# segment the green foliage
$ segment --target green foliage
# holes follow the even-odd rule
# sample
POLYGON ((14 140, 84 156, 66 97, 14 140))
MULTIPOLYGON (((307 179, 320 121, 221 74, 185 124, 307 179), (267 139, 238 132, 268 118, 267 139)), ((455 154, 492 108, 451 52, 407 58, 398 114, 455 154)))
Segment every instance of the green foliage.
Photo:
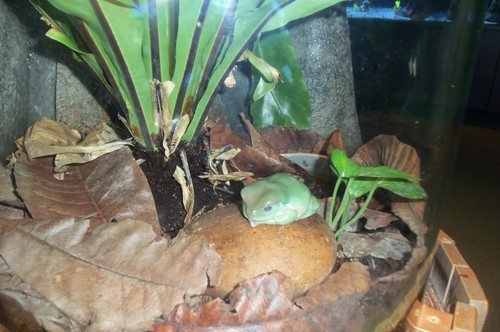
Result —
POLYGON ((31 0, 32 5, 51 23, 52 28, 47 35, 70 48, 78 58, 86 62, 115 97, 124 114, 124 120, 135 139, 141 144, 152 150, 160 145, 164 136, 168 140, 175 140, 176 126, 185 114, 190 118, 186 131, 179 129, 182 139, 189 141, 195 137, 218 88, 249 45, 261 33, 277 29, 296 19, 305 17, 340 2, 339 0, 170 0, 31 0))
POLYGON ((257 127, 264 127, 274 125, 293 127, 301 130, 310 129, 311 110, 310 97, 304 79, 302 71, 298 65, 294 50, 287 30, 281 30, 276 32, 272 32, 262 37, 255 43, 253 51, 260 58, 266 59, 266 61, 281 72, 281 83, 267 79, 260 74, 255 72, 252 74, 254 82, 258 82, 254 88, 253 101, 250 109, 254 125, 257 127))
POLYGON ((331 170, 338 177, 332 195, 332 202, 328 216, 328 222, 331 229, 336 231, 335 236, 339 238, 344 230, 359 219, 363 214, 367 207, 376 189, 381 188, 388 190, 399 196, 410 199, 424 199, 427 197, 424 189, 414 182, 419 180, 408 173, 396 170, 386 166, 368 167, 363 167, 359 166, 349 159, 341 149, 334 149, 330 158, 331 170), (367 196, 357 212, 350 219, 349 217, 352 204, 365 195, 367 196), (342 183, 346 186, 338 207, 334 210, 334 203, 342 183))

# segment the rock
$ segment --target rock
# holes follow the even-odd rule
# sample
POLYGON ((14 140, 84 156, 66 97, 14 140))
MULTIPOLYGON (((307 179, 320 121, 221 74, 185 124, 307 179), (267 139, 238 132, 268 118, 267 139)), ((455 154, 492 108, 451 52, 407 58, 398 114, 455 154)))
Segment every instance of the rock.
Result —
POLYGON ((348 155, 352 155, 362 144, 359 124, 356 109, 351 50, 350 30, 346 13, 345 7, 341 5, 322 12, 295 23, 291 26, 289 31, 299 65, 303 72, 307 87, 310 92, 312 112, 311 119, 311 126, 314 131, 326 137, 339 128, 343 129, 342 138, 348 155))
POLYGON ((368 234, 363 234, 344 232, 342 235, 342 241, 344 253, 348 258, 360 258, 364 256, 371 256, 383 259, 391 258, 389 259, 399 260, 403 259, 405 253, 409 253, 413 250, 408 240, 400 234, 385 232, 372 233, 368 234))
POLYGON ((242 281, 260 274, 277 270, 290 277, 296 286, 295 297, 305 293, 308 289, 324 280, 331 272, 336 260, 336 241, 325 220, 317 214, 290 224, 282 226, 276 225, 260 225, 252 228, 241 213, 241 207, 235 204, 230 204, 212 211, 203 215, 184 230, 189 234, 204 235, 215 250, 225 260, 220 280, 211 280, 212 287, 206 292, 213 296, 224 297, 242 281))

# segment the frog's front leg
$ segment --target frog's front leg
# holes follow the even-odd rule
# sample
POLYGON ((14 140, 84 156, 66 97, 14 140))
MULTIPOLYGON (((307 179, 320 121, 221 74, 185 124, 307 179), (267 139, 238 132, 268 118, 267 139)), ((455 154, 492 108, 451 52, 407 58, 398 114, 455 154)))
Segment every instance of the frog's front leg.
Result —
POLYGON ((290 209, 282 209, 276 214, 275 219, 275 223, 279 225, 285 225, 293 222, 297 219, 298 213, 296 210, 290 209))

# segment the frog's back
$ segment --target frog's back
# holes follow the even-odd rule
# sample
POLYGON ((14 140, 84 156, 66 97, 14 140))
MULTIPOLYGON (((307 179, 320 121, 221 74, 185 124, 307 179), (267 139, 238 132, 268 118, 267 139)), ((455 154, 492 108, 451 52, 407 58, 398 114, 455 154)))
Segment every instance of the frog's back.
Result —
POLYGON ((296 210, 299 218, 304 218, 316 213, 316 212, 320 205, 319 199, 312 195, 308 187, 295 176, 285 173, 276 173, 268 178, 269 181, 274 183, 280 187, 283 192, 288 198, 287 206, 296 210))

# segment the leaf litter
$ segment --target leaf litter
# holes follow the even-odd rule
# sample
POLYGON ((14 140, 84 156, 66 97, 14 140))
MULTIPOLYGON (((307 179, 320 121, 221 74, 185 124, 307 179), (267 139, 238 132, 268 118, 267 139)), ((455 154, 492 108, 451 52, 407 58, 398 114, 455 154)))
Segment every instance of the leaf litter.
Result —
MULTIPOLYGON (((188 330, 202 330, 210 325, 237 330, 246 328, 314 330, 331 324, 352 329, 352 321, 363 327, 365 297, 375 298, 406 278, 426 256, 426 249, 422 242, 425 231, 422 216, 425 202, 395 201, 391 208, 417 236, 416 246, 403 269, 373 281, 366 266, 356 262, 345 262, 321 284, 314 287, 304 296, 294 299, 289 296, 287 277, 276 271, 243 281, 230 295, 227 302, 218 299, 191 304, 192 300, 204 292, 210 280, 216 280, 223 262, 203 238, 187 238, 182 231, 173 239, 160 235, 155 206, 150 197, 145 200, 132 196, 137 190, 150 191, 141 172, 123 172, 124 165, 134 168, 137 164, 127 148, 122 148, 86 164, 68 167, 63 181, 54 179, 50 157, 29 161, 23 156, 16 164, 16 187, 34 220, 0 220, 0 296, 3 310, 13 309, 18 318, 25 316, 25 322, 55 330, 57 326, 79 330, 103 330, 119 328, 126 330, 150 330, 153 319, 161 317, 154 325, 155 331, 188 330), (137 187, 116 201, 107 198, 122 190, 105 188, 114 185, 105 178, 112 174, 113 181, 126 183, 122 189, 137 181, 137 187), (91 202, 92 208, 85 208, 73 215, 86 202, 91 202), (78 180, 69 186, 75 173, 78 180), (76 187, 84 190, 72 195, 76 187), (59 210, 52 207, 68 205, 59 210)), ((255 171, 262 176, 270 170, 294 171, 294 166, 276 154, 265 154, 267 147, 262 148, 258 138, 256 149, 221 126, 214 126, 210 132, 212 147, 218 144, 230 144, 242 151, 233 160, 238 171, 255 171), (256 168, 263 161, 265 167, 256 168)), ((383 137, 367 144, 375 155, 362 156, 361 152, 353 157, 358 163, 396 165, 398 158, 412 158, 403 168, 413 167, 412 172, 419 173, 414 164, 419 162, 411 150, 390 137, 383 137), (389 146, 392 154, 383 153, 385 146, 389 146)), ((300 148, 325 151, 342 145, 341 131, 326 140, 305 142, 300 148)), ((377 212, 373 217, 365 216, 371 228, 386 228, 395 222, 377 212)), ((310 133, 287 131, 290 136, 315 136, 310 133)), ((267 129, 275 134, 283 129, 267 129)), ((5 316, 1 322, 10 321, 5 316)))

